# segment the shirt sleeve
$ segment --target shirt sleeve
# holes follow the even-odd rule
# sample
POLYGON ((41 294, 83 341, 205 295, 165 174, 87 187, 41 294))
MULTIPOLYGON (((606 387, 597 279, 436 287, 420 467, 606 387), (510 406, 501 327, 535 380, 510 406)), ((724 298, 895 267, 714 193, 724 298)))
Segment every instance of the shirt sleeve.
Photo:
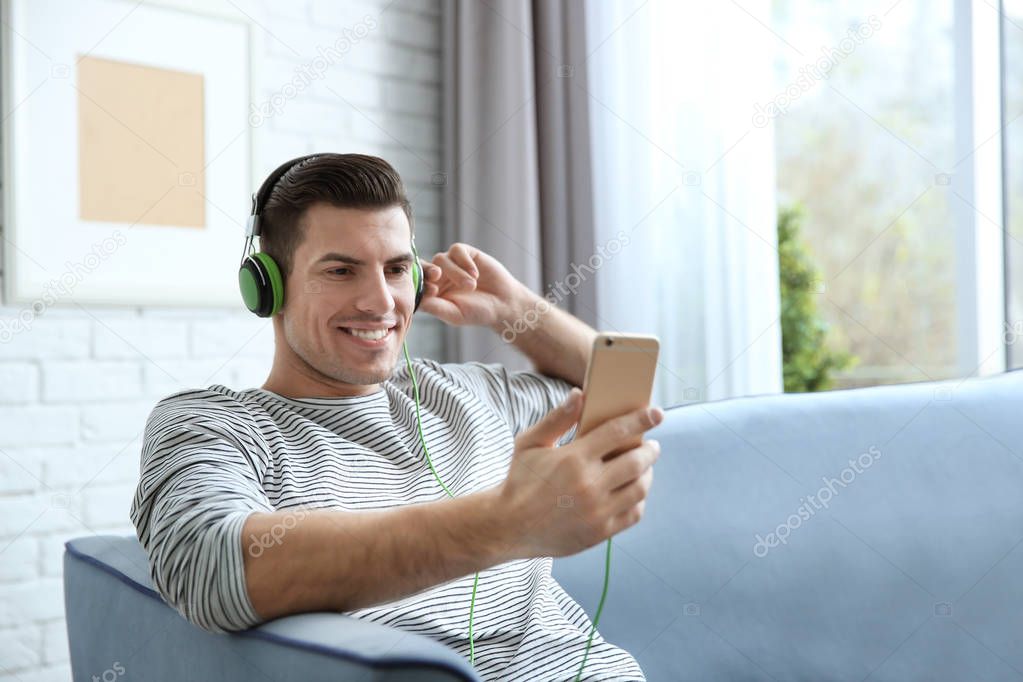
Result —
MULTIPOLYGON (((511 372, 501 364, 471 361, 464 363, 449 363, 432 365, 453 382, 466 388, 490 406, 506 421, 514 436, 530 427, 563 402, 574 385, 562 379, 527 370, 511 372)), ((559 441, 559 445, 571 442, 576 428, 574 425, 559 441)))
MULTIPOLYGON (((162 597, 192 623, 213 633, 243 630, 262 622, 251 604, 245 582, 242 527, 250 513, 275 511, 260 484, 269 460, 253 431, 244 424, 244 408, 237 403, 237 414, 219 402, 215 407, 194 393, 182 397, 179 393, 158 403, 147 422, 142 448, 140 477, 130 512, 139 539, 148 556, 153 583, 162 597)), ((222 401, 224 397, 209 393, 222 401)))

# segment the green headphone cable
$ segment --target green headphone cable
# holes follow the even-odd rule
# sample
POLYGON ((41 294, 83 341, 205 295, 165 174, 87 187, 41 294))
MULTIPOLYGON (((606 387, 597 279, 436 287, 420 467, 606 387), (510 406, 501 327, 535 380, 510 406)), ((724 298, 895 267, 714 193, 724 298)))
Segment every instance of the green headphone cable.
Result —
MULTIPOLYGON (((422 427, 419 392, 418 386, 407 348, 407 344, 403 340, 403 348, 406 364, 412 383, 419 437, 430 469, 440 485, 449 497, 455 497, 439 477, 432 463, 425 440, 422 427)), ((584 656, 575 680, 579 681, 585 666, 592 641, 605 601, 608 589, 610 569, 611 545, 611 539, 608 537, 605 555, 605 572, 602 592, 595 617, 591 627, 584 656)), ((479 575, 478 570, 475 574, 470 607, 469 623, 470 665, 474 663, 473 618, 479 575)))
MULTIPOLYGON (((412 381, 419 437, 429 466, 438 482, 450 498, 455 497, 440 478, 433 466, 426 444, 423 432, 420 411, 419 390, 407 348, 407 344, 403 340, 403 351, 410 377, 412 381)), ((470 664, 474 664, 473 619, 475 599, 477 590, 479 575, 478 570, 475 575, 470 606, 469 624, 470 664)))
POLYGON ((593 638, 604 604, 608 588, 610 570, 611 544, 611 538, 608 538, 606 543, 605 560, 605 572, 602 592, 594 619, 591 625, 591 629, 583 659, 574 682, 579 682, 586 662, 593 638))

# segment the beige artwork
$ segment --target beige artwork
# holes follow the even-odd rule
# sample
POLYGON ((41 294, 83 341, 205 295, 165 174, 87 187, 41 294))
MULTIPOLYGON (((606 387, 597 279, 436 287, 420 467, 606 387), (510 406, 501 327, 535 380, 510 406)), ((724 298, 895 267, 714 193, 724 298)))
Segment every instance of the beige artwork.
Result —
POLYGON ((79 217, 83 220, 206 228, 205 204, 203 75, 87 56, 77 63, 79 150, 79 217))

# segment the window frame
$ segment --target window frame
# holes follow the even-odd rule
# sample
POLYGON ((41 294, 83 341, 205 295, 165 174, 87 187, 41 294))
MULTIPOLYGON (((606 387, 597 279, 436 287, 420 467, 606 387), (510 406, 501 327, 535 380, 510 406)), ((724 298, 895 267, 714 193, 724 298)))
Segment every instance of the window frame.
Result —
POLYGON ((1001 0, 996 8, 982 0, 955 0, 954 10, 955 98, 955 157, 960 160, 952 170, 951 188, 957 199, 954 212, 956 253, 957 361, 960 376, 985 375, 1004 372, 1008 364, 1008 347, 1003 338, 1004 326, 1008 317, 1008 279, 1005 218, 1007 195, 1005 184, 1004 91, 1003 9, 1001 0))

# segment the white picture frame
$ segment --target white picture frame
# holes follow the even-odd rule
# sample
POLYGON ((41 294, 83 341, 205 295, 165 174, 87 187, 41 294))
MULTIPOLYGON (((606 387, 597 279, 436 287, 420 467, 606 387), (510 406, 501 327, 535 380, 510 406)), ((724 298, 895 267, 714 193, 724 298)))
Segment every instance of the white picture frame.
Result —
MULTIPOLYGON (((252 132, 247 119, 251 93, 251 30, 250 23, 226 16, 200 13, 181 7, 112 0, 10 0, 3 3, 3 97, 4 304, 30 306, 38 313, 45 307, 87 303, 115 306, 241 306, 237 277, 251 190, 252 132), (192 191, 201 192, 202 225, 151 224, 144 213, 138 220, 82 218, 78 103, 83 95, 76 85, 84 62, 137 65, 155 72, 202 75, 202 168, 191 174, 192 191)), ((171 194, 189 192, 189 172, 182 172, 171 194)), ((144 142, 159 153, 161 142, 144 142)))

